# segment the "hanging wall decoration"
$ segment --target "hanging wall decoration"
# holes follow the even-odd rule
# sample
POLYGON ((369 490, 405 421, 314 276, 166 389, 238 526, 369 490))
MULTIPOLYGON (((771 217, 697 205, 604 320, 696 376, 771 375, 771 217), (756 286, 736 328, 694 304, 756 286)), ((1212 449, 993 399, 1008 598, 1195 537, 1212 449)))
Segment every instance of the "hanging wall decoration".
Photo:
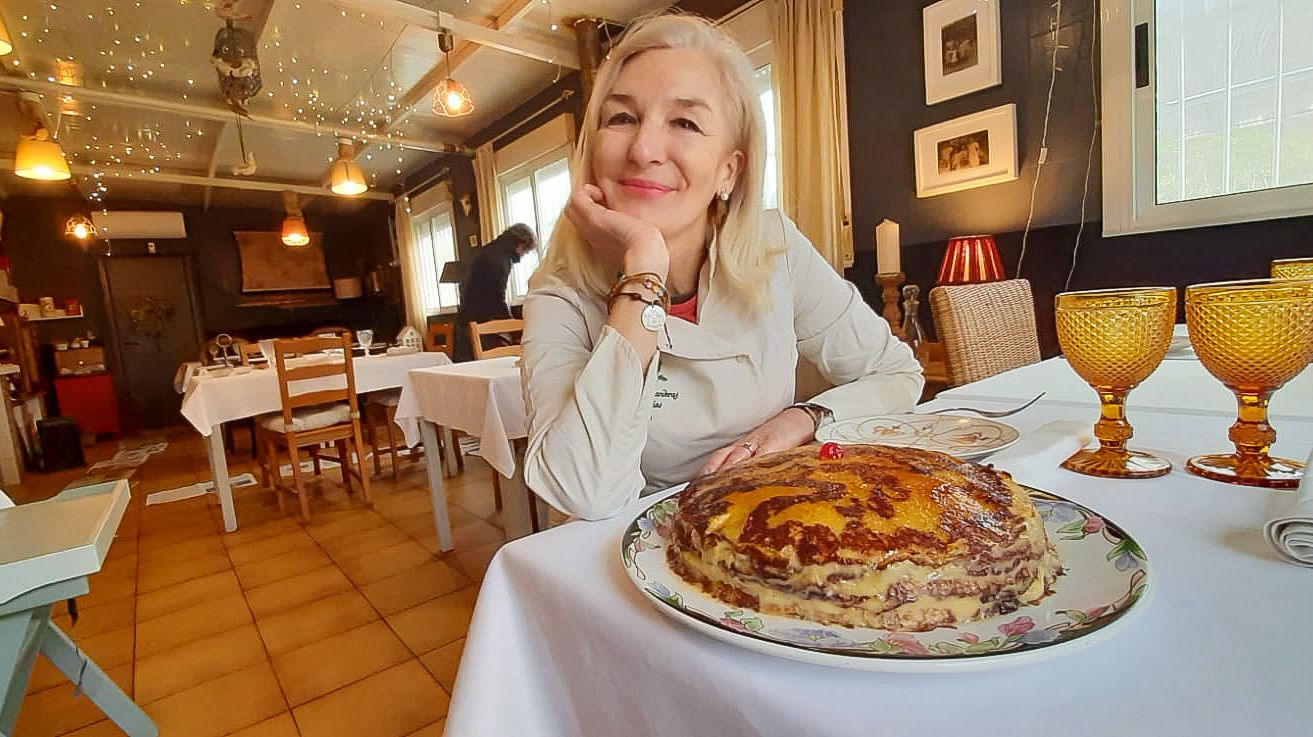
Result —
POLYGON ((923 42, 926 103, 930 105, 1001 84, 1000 30, 998 0, 942 0, 923 9, 923 42))

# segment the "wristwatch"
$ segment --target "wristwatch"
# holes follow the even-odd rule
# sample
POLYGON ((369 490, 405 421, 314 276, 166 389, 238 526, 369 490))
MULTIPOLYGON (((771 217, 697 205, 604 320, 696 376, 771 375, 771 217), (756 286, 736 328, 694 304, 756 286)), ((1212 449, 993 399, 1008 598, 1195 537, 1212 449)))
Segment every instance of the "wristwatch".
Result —
POLYGON ((816 403, 805 402, 792 404, 789 408, 797 408, 803 410, 812 418, 816 429, 824 422, 833 419, 833 413, 830 409, 816 403))

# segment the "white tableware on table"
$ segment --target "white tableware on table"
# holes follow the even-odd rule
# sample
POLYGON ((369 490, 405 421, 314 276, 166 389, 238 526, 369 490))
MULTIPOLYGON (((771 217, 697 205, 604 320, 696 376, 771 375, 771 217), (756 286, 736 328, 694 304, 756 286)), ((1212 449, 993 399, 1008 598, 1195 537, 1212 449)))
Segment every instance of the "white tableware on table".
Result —
POLYGON ((366 357, 368 355, 373 343, 373 336, 374 334, 372 329, 366 329, 362 330, 359 330, 355 333, 357 341, 362 349, 364 349, 366 357))
POLYGON ((965 460, 979 459, 1009 446, 1021 436, 1013 426, 985 418, 944 415, 903 414, 856 418, 825 424, 817 429, 815 437, 819 442, 835 442, 843 444, 876 444, 900 447, 908 447, 943 452, 965 460))
POLYGON ((1142 548, 1119 527, 1086 507, 1046 492, 1030 489, 1031 496, 1064 565, 1064 574, 1054 583, 1054 592, 1041 601, 1011 613, 953 627, 923 632, 903 632, 819 624, 788 616, 765 614, 723 603, 676 575, 667 565, 665 549, 678 494, 657 501, 640 514, 621 537, 621 558, 630 580, 660 612, 675 621, 731 645, 806 663, 862 670, 907 673, 938 673, 980 671, 1020 665, 1072 652, 1100 642, 1121 629, 1144 608, 1151 571, 1142 548))
POLYGON ((412 354, 420 352, 419 348, 415 346, 405 345, 399 345, 386 348, 386 354, 391 356, 412 354))
POLYGON ((1313 475, 1308 469, 1313 467, 1313 452, 1310 452, 1303 477, 1297 489, 1292 493, 1274 492, 1272 513, 1264 528, 1264 534, 1269 543, 1283 559, 1293 564, 1313 568, 1313 475))
POLYGON ((232 373, 232 367, 224 365, 206 367, 206 373, 211 376, 218 377, 222 377, 227 376, 232 373))

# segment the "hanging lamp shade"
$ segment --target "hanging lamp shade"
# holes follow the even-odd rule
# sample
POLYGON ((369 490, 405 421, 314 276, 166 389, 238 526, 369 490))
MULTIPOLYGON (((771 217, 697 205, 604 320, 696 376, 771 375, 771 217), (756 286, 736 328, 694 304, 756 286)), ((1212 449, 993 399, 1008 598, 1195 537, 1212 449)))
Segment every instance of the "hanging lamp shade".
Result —
POLYGON ((1002 265, 993 237, 989 235, 955 236, 948 243, 937 280, 939 284, 960 284, 996 281, 1004 278, 1002 265))
POLYGON ((281 241, 289 247, 299 247, 308 245, 310 241, 308 230, 295 193, 286 190, 283 195, 285 209, 287 214, 282 224, 281 241))
POLYGON ((62 149, 58 143, 50 140, 45 128, 38 128, 33 136, 23 136, 17 144, 14 163, 16 176, 25 178, 46 181, 60 181, 70 179, 71 174, 62 149))
POLYGON ((65 228, 65 236, 81 241, 86 241, 95 231, 93 223, 89 218, 83 215, 74 215, 67 220, 65 228))
POLYGON ((365 192, 368 188, 362 170, 354 160, 354 146, 351 140, 346 138, 338 138, 338 155, 330 170, 330 190, 337 194, 351 196, 365 192))
POLYGON ((447 77, 438 83, 434 90, 432 110, 436 115, 448 117, 459 117, 473 112, 474 108, 472 97, 468 89, 460 82, 451 77, 452 69, 449 55, 454 43, 450 32, 444 30, 439 33, 439 47, 447 63, 447 77))

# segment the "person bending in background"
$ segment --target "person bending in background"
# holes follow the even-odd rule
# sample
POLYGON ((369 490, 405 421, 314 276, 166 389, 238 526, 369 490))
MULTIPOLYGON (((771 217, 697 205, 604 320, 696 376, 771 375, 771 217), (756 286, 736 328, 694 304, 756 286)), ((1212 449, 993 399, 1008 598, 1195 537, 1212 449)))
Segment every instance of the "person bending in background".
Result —
MULTIPOLYGON (((460 306, 457 315, 457 333, 465 333, 468 329, 468 323, 511 318, 512 314, 506 300, 507 285, 513 265, 519 262, 523 255, 536 247, 537 239, 532 229, 524 224, 514 224, 478 251, 461 283, 460 306)), ((473 359, 472 344, 467 336, 465 340, 455 339, 453 359, 457 361, 473 359)), ((510 336, 488 335, 483 337, 485 349, 510 344, 514 341, 510 336)))

